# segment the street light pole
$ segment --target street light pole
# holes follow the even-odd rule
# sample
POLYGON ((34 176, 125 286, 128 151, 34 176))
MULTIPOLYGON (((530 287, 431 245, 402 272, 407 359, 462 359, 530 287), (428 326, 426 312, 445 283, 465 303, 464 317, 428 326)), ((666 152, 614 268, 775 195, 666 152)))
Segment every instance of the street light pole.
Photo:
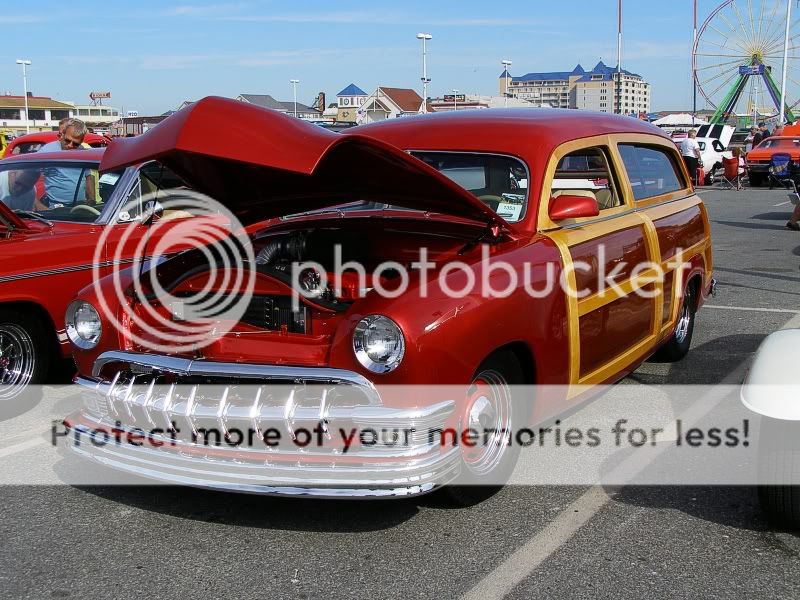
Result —
POLYGON ((428 33, 418 33, 416 37, 422 41, 422 78, 421 78, 423 85, 423 102, 420 108, 420 112, 425 112, 422 107, 426 106, 428 95, 428 85, 431 80, 427 75, 427 49, 426 44, 428 40, 432 39, 432 35, 428 33))
POLYGON ((453 108, 455 112, 457 109, 457 94, 459 91, 458 89, 454 89, 452 90, 453 94, 453 108))
POLYGON ((617 85, 617 114, 622 114, 622 71, 621 67, 622 51, 622 0, 618 0, 618 46, 617 85))
POLYGON ((512 63, 512 61, 507 59, 500 61, 504 68, 506 84, 504 98, 504 106, 506 107, 508 106, 509 86, 509 80, 510 74, 508 70, 512 63))
POLYGON ((291 79, 290 82, 292 84, 293 88, 294 115, 295 119, 298 116, 297 111, 297 85, 301 82, 297 79, 291 79))
POLYGON ((30 123, 28 103, 27 81, 26 68, 27 66, 31 65, 31 61, 27 59, 17 59, 16 64, 22 65, 23 76, 24 96, 25 115, 26 123, 26 133, 30 133, 30 123))
POLYGON ((787 0, 786 26, 785 29, 783 57, 782 78, 781 85, 780 104, 778 126, 783 126, 785 117, 785 99, 787 71, 790 25, 791 21, 791 6, 792 0, 787 0))

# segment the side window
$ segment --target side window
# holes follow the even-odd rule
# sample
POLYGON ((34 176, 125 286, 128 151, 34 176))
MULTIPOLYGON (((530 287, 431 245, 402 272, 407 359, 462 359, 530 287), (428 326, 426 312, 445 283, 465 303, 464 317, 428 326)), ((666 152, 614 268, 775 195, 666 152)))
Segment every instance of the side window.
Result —
POLYGON ((172 171, 159 163, 154 162, 143 165, 140 169, 137 180, 119 214, 117 220, 123 222, 135 220, 139 218, 143 209, 142 202, 147 200, 170 197, 171 201, 165 209, 162 219, 180 218, 194 216, 191 212, 175 201, 175 192, 190 189, 181 178, 172 171))
POLYGON ((574 195, 592 197, 596 200, 600 211, 624 205, 614 181, 610 167, 607 149, 600 147, 592 147, 573 152, 563 157, 557 165, 551 189, 551 197, 556 197, 560 195, 574 195))
POLYGON ((641 200, 684 189, 689 186, 683 179, 674 154, 660 147, 629 144, 620 144, 618 148, 636 200, 641 200))

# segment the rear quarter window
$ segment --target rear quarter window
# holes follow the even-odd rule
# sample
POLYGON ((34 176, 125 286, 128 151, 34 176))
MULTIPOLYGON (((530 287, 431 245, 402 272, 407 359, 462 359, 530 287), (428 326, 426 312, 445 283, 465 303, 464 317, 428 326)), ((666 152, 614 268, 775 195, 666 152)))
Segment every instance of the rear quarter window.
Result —
POLYGON ((618 148, 636 200, 642 200, 685 189, 688 185, 678 164, 675 154, 662 147, 633 144, 619 144, 618 148))

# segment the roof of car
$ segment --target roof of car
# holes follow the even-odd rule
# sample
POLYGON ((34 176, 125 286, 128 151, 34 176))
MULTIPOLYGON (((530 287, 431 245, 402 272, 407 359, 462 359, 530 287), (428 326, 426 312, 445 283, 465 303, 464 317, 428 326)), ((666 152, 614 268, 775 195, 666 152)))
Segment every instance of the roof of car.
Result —
MULTIPOLYGON (((43 132, 35 132, 16 137, 10 143, 16 144, 24 142, 49 142, 58 139, 58 131, 45 131, 43 132)), ((102 140, 104 136, 95 133, 87 132, 84 141, 89 142, 93 140, 102 140)))
POLYGON ((403 149, 480 151, 514 154, 530 159, 547 155, 558 145, 571 140, 615 133, 647 134, 668 140, 668 136, 659 128, 631 117, 586 111, 563 109, 518 108, 514 109, 468 110, 446 112, 399 118, 355 127, 341 133, 341 135, 365 135, 385 141, 403 149))
POLYGON ((72 151, 50 152, 36 152, 10 156, 2 160, 1 165, 8 163, 25 162, 36 162, 53 160, 64 161, 97 162, 99 163, 102 158, 105 148, 92 148, 72 151))

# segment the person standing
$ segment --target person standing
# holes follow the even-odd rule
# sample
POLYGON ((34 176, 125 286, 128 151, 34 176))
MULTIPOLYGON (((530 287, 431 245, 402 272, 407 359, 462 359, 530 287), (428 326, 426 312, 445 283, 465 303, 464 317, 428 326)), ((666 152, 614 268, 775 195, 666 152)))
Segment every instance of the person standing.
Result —
MULTIPOLYGON (((50 206, 51 202, 63 205, 72 205, 77 202, 92 205, 96 203, 95 184, 95 177, 89 173, 78 182, 82 169, 74 167, 54 167, 45 169, 45 194, 41 200, 46 206, 50 206)), ((73 119, 67 122, 64 130, 56 141, 43 145, 37 152, 52 152, 82 150, 84 140, 87 130, 84 121, 73 119)))
POLYGON ((758 127, 751 127, 748 135, 745 139, 745 153, 749 153, 755 146, 756 144, 754 143, 755 137, 758 132, 758 127))
POLYGON ((698 186, 697 175, 698 167, 702 166, 701 157, 701 151, 696 138, 697 130, 691 129, 688 133, 687 137, 680 143, 680 151, 683 159, 694 185, 698 186))

